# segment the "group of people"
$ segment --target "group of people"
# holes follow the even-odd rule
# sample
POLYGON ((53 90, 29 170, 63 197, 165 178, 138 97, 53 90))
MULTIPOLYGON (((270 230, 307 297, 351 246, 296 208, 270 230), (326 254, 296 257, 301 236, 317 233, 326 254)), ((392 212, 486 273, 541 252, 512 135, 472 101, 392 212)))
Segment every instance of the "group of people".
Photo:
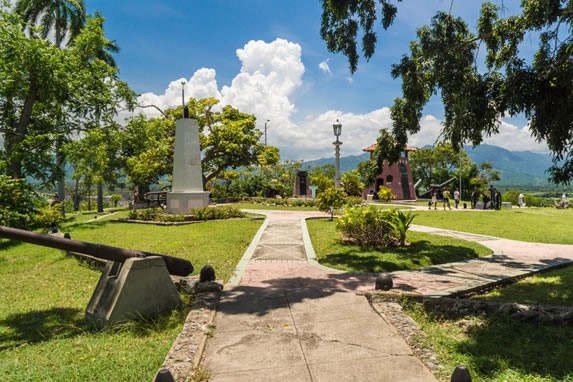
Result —
MULTIPOLYGON (((431 200, 428 205, 429 209, 437 209, 438 204, 439 202, 443 203, 443 208, 445 211, 447 207, 450 211, 452 209, 450 202, 451 194, 447 189, 443 191, 440 188, 432 190, 431 195, 431 200)), ((460 202, 460 193, 458 189, 453 192, 454 202, 454 206, 457 210, 460 202)))

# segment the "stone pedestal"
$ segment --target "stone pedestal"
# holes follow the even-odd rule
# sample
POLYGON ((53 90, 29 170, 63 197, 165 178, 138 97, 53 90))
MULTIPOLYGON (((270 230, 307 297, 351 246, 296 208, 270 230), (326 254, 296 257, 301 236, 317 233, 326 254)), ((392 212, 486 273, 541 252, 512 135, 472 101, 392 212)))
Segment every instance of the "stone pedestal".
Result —
POLYGON ((189 209, 196 208, 200 208, 208 206, 209 202, 209 192, 203 191, 198 192, 171 192, 167 194, 167 211, 170 213, 176 213, 187 214, 189 211, 189 209))
POLYGON ((86 310, 86 319, 94 325, 99 328, 116 323, 148 316, 172 309, 182 302, 167 270, 164 260, 160 257, 154 256, 145 258, 128 258, 123 264, 109 261, 104 269, 86 310))
POLYGON ((172 188, 172 192, 167 194, 167 212, 172 213, 181 213, 186 214, 190 208, 198 208, 208 206, 209 200, 209 193, 203 190, 202 172, 201 163, 201 154, 200 150, 198 124, 197 120, 184 118, 176 121, 176 127, 174 157, 174 164, 172 188))

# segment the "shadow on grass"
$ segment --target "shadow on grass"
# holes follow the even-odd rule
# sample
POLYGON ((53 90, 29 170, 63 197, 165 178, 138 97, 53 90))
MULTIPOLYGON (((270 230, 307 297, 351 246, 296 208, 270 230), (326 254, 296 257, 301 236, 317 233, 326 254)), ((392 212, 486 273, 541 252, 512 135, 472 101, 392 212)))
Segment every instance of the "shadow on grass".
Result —
POLYGON ((435 245, 428 241, 424 240, 420 240, 407 247, 374 249, 368 248, 362 248, 355 246, 350 247, 346 251, 327 255, 320 259, 321 264, 338 268, 349 269, 360 272, 391 272, 403 270, 409 270, 434 265, 474 259, 479 257, 475 250, 466 247, 449 245, 435 245))
POLYGON ((4 334, 0 335, 0 351, 23 345, 48 341, 54 338, 69 338, 79 335, 85 331, 86 327, 83 315, 79 315, 82 310, 69 308, 54 308, 41 311, 38 310, 25 313, 21 313, 10 315, 5 319, 0 321, 0 325, 11 329, 8 334, 4 334))
POLYGON ((23 243, 15 240, 4 239, 0 238, 0 250, 6 250, 11 248, 22 244, 23 243))
POLYGON ((475 368, 474 372, 480 373, 486 381, 498 374, 510 369, 523 374, 539 375, 557 381, 562 381, 573 376, 573 358, 570 353, 573 345, 573 326, 548 326, 537 323, 522 322, 508 319, 493 318, 489 320, 484 320, 482 324, 470 327, 467 332, 468 339, 457 345, 457 351, 469 357, 475 368))

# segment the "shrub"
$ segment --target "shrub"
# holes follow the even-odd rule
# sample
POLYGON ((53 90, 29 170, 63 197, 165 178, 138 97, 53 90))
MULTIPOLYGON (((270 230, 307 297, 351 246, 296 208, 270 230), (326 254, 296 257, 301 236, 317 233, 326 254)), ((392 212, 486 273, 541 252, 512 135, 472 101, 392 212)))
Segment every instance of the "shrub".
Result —
POLYGON ((350 196, 348 197, 347 198, 347 206, 352 207, 357 206, 361 206, 364 202, 363 198, 358 196, 350 196))
POLYGON ((396 197, 392 192, 390 188, 383 186, 381 186, 377 194, 379 200, 388 201, 395 199, 396 197))
POLYGON ((54 226, 57 227, 61 223, 63 219, 61 211, 61 207, 58 203, 53 205, 47 205, 43 207, 38 208, 32 219, 30 226, 34 228, 46 228, 54 226))
POLYGON ((238 218, 246 216, 241 210, 235 207, 229 206, 218 206, 216 207, 211 207, 195 208, 190 210, 190 214, 193 215, 193 220, 212 220, 221 219, 238 218))
POLYGON ((338 218, 336 227, 343 235, 347 239, 349 239, 361 246, 372 247, 382 247, 396 244, 399 240, 393 225, 394 217, 394 210, 387 211, 379 209, 373 206, 368 207, 353 207, 345 210, 344 214, 338 218))
POLYGON ((316 205, 320 211, 327 212, 331 213, 331 219, 333 221, 334 211, 344 206, 346 202, 347 197, 345 192, 341 189, 332 188, 328 188, 318 195, 318 199, 316 205))
POLYGON ((37 207, 46 204, 33 190, 31 185, 27 183, 25 179, 12 178, 4 175, 0 175, 0 225, 8 226, 16 228, 29 228, 33 222, 37 207))
POLYGON ((135 220, 150 221, 156 220, 156 217, 161 214, 165 212, 159 208, 145 208, 143 209, 133 209, 129 211, 129 216, 128 214, 129 219, 135 220))

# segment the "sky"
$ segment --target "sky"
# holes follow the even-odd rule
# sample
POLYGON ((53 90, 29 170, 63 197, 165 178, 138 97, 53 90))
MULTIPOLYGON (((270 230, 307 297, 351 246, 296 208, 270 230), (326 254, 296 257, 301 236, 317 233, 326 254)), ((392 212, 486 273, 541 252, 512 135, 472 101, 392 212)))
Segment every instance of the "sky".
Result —
MULTIPOLYGON (((99 10, 105 18, 104 28, 107 37, 118 44, 120 51, 115 57, 120 70, 120 76, 138 95, 138 102, 143 105, 153 104, 163 109, 180 105, 182 88, 186 98, 217 97, 223 106, 228 104, 257 117, 257 127, 264 131, 266 122, 268 144, 279 147, 282 159, 315 159, 334 155, 332 124, 338 120, 342 125, 341 156, 360 155, 363 147, 373 144, 381 128, 391 128, 390 109, 394 98, 401 96, 401 81, 390 76, 390 68, 406 53, 417 28, 428 23, 437 10, 448 11, 452 6, 452 13, 465 19, 472 26, 476 24, 481 1, 421 0, 405 0, 399 3, 397 18, 388 31, 378 30, 378 46, 374 56, 368 63, 361 59, 356 73, 351 76, 346 57, 328 52, 324 41, 320 38, 321 0, 120 0, 86 0, 88 14, 99 10)), ((515 151, 546 152, 548 146, 531 138, 525 118, 503 120, 498 135, 486 139, 485 143, 493 144, 515 151)), ((433 97, 425 109, 420 133, 409 138, 409 144, 419 147, 437 142, 444 109, 438 97, 433 97)), ((507 14, 518 11, 519 0, 502 0, 507 14)), ((522 46, 523 51, 530 54, 536 47, 536 41, 526 41, 522 46)), ((159 115, 152 107, 136 110, 151 116, 159 115)))

